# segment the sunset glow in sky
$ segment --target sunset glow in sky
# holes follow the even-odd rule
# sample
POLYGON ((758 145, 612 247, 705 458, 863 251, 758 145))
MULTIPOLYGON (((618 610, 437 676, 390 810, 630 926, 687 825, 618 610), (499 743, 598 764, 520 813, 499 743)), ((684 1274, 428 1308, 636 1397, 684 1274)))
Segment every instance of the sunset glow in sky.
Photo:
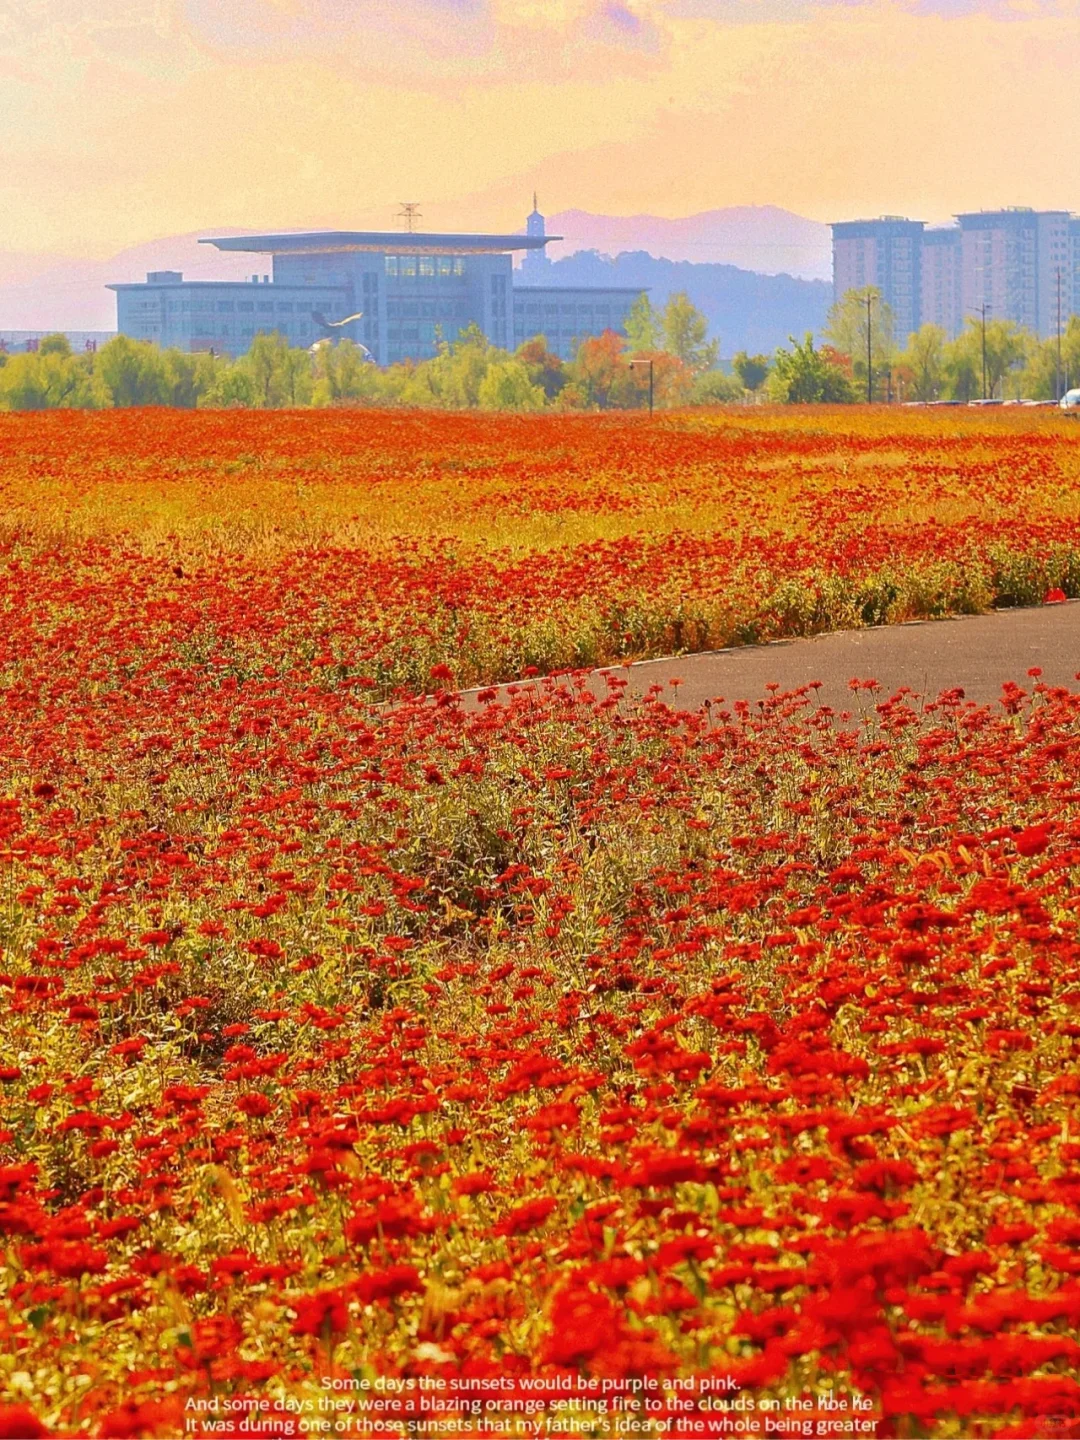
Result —
POLYGON ((417 199, 431 228, 518 227, 535 187, 545 208, 676 216, 728 205, 776 204, 822 221, 889 210, 939 222, 958 209, 1018 204, 1080 210, 1080 0, 615 0, 0 0, 0 250, 106 256, 127 244, 201 228, 393 225, 397 201, 417 199))

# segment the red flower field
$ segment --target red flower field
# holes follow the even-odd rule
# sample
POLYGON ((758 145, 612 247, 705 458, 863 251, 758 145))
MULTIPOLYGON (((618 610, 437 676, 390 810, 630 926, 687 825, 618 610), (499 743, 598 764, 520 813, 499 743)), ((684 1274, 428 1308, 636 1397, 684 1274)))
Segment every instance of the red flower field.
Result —
POLYGON ((0 1435, 348 1435, 544 1434, 988 1436, 1080 1435, 1080 900, 1080 696, 1009 674, 997 707, 858 687, 848 721, 815 707, 815 687, 693 713, 564 671, 650 652, 1079 593, 1080 465, 1073 435, 1057 417, 848 414, 541 418, 128 413, 2 417, 0 805, 0 1435), (453 687, 517 677, 520 684, 465 705, 453 687))

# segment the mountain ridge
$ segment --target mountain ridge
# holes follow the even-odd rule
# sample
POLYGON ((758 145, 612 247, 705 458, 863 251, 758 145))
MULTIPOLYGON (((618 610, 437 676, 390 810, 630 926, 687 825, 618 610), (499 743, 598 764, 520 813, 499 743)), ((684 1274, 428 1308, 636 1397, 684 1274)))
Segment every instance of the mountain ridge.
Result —
MULTIPOLYGON (((647 215, 622 217, 568 209, 547 218, 548 231, 566 237, 548 246, 554 267, 562 267, 577 252, 598 252, 602 255, 624 254, 693 267, 676 280, 665 274, 657 283, 685 289, 710 317, 735 314, 723 304, 723 277, 715 273, 692 274, 697 267, 727 267, 732 304, 740 294, 748 304, 755 287, 745 276, 791 280, 797 288, 757 287, 761 301, 792 301, 790 324, 773 315, 767 333, 805 328, 802 317, 817 306, 799 286, 828 279, 828 227, 772 206, 728 207, 674 219, 647 215)), ((176 269, 190 278, 239 280, 269 272, 269 257, 216 251, 198 241, 214 233, 249 234, 260 232, 239 227, 220 226, 158 238, 125 248, 106 260, 12 251, 0 252, 0 330, 110 330, 116 328, 115 300, 107 284, 142 280, 150 269, 176 269)), ((558 283, 647 283, 636 279, 602 279, 571 281, 567 270, 558 283)), ((644 261, 622 262, 623 273, 637 275, 644 261)), ((585 257, 575 261, 576 273, 587 273, 591 262, 585 257)), ((748 320, 737 325, 749 337, 759 329, 748 320)))
POLYGON ((564 238, 548 245, 547 253, 555 261, 576 251, 595 249, 611 255, 621 251, 644 251, 659 259, 726 264, 761 274, 790 274, 797 279, 831 280, 831 234, 829 226, 775 206, 738 206, 706 211, 683 217, 669 218, 645 214, 621 217, 576 210, 559 211, 546 219, 547 230, 564 238))

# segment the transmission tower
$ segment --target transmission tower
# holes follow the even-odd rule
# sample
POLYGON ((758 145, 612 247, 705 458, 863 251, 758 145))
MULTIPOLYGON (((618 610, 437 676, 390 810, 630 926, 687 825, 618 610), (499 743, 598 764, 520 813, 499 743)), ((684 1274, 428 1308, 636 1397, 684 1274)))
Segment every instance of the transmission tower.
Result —
POLYGON ((402 229, 409 233, 415 232, 416 223, 420 218, 420 205, 415 202, 401 202, 401 207, 397 216, 402 225, 402 229))

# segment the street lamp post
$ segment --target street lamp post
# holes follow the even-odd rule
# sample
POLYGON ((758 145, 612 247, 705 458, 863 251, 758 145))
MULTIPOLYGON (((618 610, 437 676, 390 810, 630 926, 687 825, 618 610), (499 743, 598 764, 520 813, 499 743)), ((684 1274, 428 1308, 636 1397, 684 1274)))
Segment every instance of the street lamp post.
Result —
POLYGON ((868 289, 865 299, 867 314, 867 347, 866 351, 867 363, 867 403, 872 403, 873 393, 872 339, 872 308, 873 292, 868 289))
POLYGON ((1060 401, 1063 393, 1061 384, 1062 370, 1062 273, 1059 265, 1056 271, 1057 304, 1056 347, 1055 400, 1060 401))
POLYGON ((646 359, 630 360, 629 364, 631 368, 648 365, 649 373, 649 412, 652 417, 654 410, 654 362, 652 358, 646 359))
POLYGON ((986 320, 987 306, 985 301, 980 308, 981 320, 981 345, 982 367, 982 399, 987 400, 987 362, 986 339, 986 320))

